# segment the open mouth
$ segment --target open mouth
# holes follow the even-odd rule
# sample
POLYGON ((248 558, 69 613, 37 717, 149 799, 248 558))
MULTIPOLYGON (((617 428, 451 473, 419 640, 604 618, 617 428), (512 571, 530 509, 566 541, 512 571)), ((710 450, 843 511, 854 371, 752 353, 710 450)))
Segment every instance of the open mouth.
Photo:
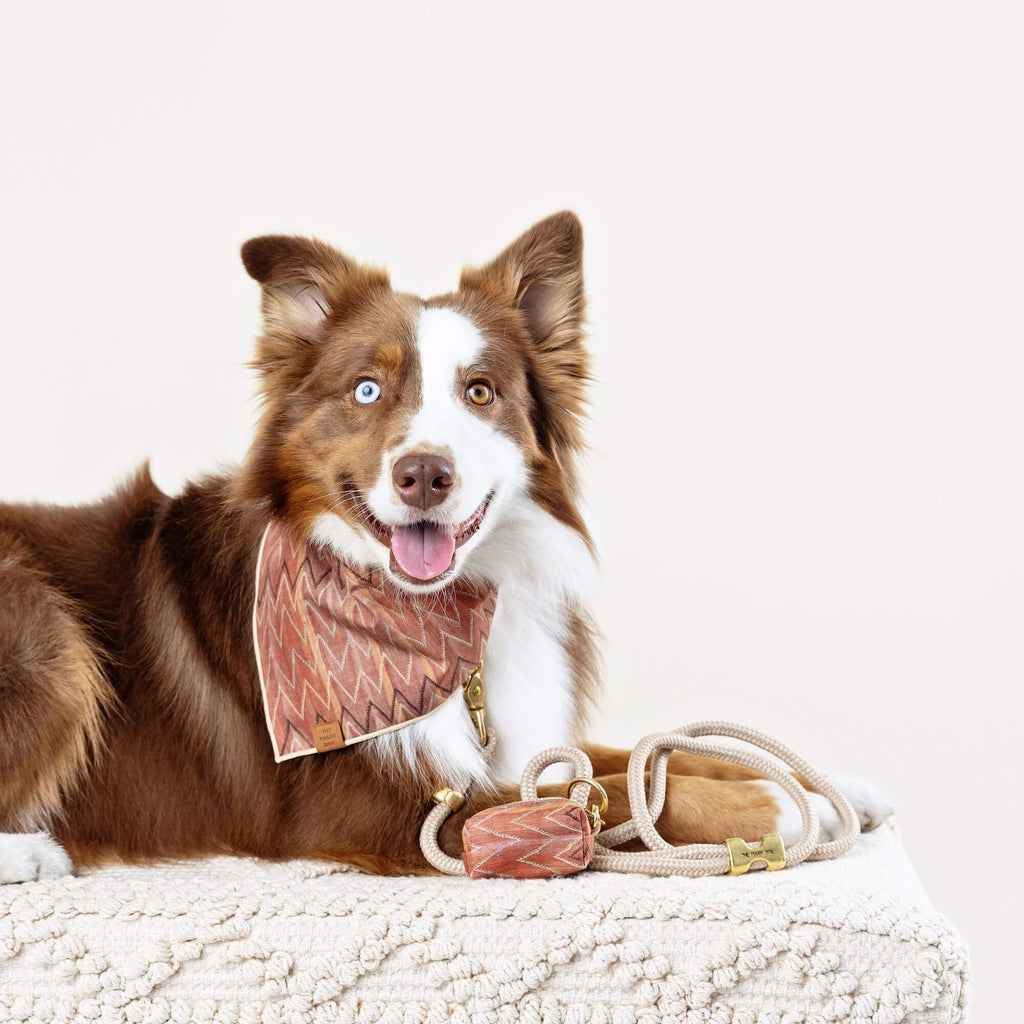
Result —
POLYGON ((472 514, 461 523, 448 524, 425 520, 391 527, 379 521, 364 505, 361 511, 364 523, 377 539, 390 548, 390 568, 396 575, 413 583, 433 583, 449 575, 453 568, 456 550, 473 536, 481 526, 494 492, 491 491, 472 514))

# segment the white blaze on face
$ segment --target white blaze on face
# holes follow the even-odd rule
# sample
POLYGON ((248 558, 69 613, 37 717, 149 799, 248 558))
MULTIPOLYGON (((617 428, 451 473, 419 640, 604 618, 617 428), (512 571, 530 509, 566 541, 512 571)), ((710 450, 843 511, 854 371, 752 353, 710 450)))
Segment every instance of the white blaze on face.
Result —
MULTIPOLYGON (((380 475, 366 497, 375 516, 386 524, 408 523, 423 514, 403 504, 394 490, 391 473, 396 459, 423 450, 442 454, 453 462, 456 484, 447 501, 431 509, 430 516, 452 523, 463 523, 493 490, 494 495, 480 530, 454 553, 457 571, 495 584, 500 595, 487 650, 486 668, 488 717, 500 739, 497 758, 488 768, 481 757, 475 729, 460 697, 453 698, 436 712, 403 729, 369 740, 381 755, 408 768, 424 757, 443 778, 465 773, 482 782, 489 774, 510 784, 517 781, 527 760, 543 748, 572 743, 576 701, 572 670, 565 648, 568 638, 565 608, 580 606, 596 569, 583 538, 536 503, 528 493, 526 464, 519 446, 492 426, 487 415, 468 408, 463 392, 469 370, 486 379, 485 340, 472 321, 451 309, 424 308, 416 329, 421 372, 421 401, 401 442, 382 454, 380 475)), ((315 536, 344 557, 354 557, 359 564, 388 566, 387 550, 363 532, 349 527, 336 515, 321 515, 315 536)), ((409 581, 394 578, 398 586, 411 590, 409 581)))
MULTIPOLYGON (((421 451, 442 453, 453 462, 456 483, 447 501, 432 511, 431 517, 458 524, 469 518, 493 489, 496 505, 523 487, 526 475, 522 455, 517 445, 487 422, 486 416, 469 410, 464 395, 464 371, 478 366, 486 343, 480 331, 468 318, 448 308, 427 308, 421 311, 416 332, 421 374, 421 403, 401 444, 384 454, 379 481, 367 496, 370 507, 379 519, 387 524, 409 521, 411 510, 399 500, 392 486, 391 470, 397 458, 421 451)), ((493 510, 493 504, 481 532, 485 531, 493 510)))

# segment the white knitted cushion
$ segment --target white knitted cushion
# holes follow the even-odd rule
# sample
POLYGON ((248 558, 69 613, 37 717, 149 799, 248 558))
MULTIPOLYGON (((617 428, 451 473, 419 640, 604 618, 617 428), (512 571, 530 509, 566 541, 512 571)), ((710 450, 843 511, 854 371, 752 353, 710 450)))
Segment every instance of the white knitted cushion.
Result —
POLYGON ((115 867, 55 882, 0 886, 0 1020, 176 1022, 460 1022, 572 1024, 670 1021, 721 1024, 792 1024, 843 1021, 884 1024, 962 1021, 965 1013, 966 951, 955 931, 929 904, 891 827, 882 827, 841 860, 737 878, 663 879, 595 873, 551 881, 474 881, 446 878, 377 878, 316 862, 271 863, 225 858, 159 867, 115 867))

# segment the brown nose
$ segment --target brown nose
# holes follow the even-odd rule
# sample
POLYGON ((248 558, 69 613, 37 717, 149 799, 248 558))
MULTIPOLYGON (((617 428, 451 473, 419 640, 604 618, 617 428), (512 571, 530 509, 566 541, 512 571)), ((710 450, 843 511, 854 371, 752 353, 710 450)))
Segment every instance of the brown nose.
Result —
POLYGON ((394 466, 392 475, 395 488, 402 501, 408 505, 421 508, 425 510, 443 502, 453 487, 453 468, 447 460, 432 455, 420 454, 412 454, 398 459, 394 466))

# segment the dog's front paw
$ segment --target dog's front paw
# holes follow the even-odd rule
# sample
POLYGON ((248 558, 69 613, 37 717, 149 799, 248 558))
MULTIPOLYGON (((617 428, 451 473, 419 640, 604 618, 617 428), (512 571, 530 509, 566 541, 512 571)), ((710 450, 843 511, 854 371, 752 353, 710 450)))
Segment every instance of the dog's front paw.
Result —
MULTIPOLYGON (((841 775, 832 777, 831 781, 849 801, 858 817, 863 832, 873 830, 883 823, 894 811, 890 800, 873 784, 856 777, 841 775)), ((781 786, 774 782, 763 780, 757 783, 766 788, 779 808, 775 831, 779 833, 787 846, 795 845, 802 835, 803 823, 797 804, 781 786)), ((820 822, 819 842, 827 842, 838 838, 842 831, 842 823, 837 810, 829 799, 817 793, 809 792, 807 796, 816 810, 820 822)))
POLYGON ((72 864, 66 852, 54 839, 44 832, 26 834, 16 833, 0 833, 0 884, 24 882, 65 876, 72 873, 72 864))
POLYGON ((835 775, 829 780, 838 788, 852 805, 860 821, 862 831, 870 831, 878 827, 893 814, 894 809, 891 801, 876 785, 858 777, 847 775, 835 775))
MULTIPOLYGON (((798 806, 791 796, 777 783, 766 780, 759 780, 757 784, 767 789, 779 809, 775 830, 782 838, 786 846, 796 845, 803 833, 803 821, 798 806)), ((817 813, 820 827, 819 842, 826 842, 836 838, 842 833, 842 824, 837 811, 829 799, 819 794, 808 791, 807 796, 817 813)))

